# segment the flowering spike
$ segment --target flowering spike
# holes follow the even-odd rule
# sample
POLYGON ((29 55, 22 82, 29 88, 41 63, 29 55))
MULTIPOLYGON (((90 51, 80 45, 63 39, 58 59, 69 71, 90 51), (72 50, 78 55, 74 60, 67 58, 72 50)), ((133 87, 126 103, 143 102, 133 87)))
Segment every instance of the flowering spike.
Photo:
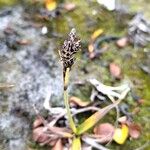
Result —
POLYGON ((74 54, 78 52, 78 51, 81 47, 80 41, 77 37, 76 35, 76 31, 74 27, 68 35, 68 38, 65 40, 63 45, 59 53, 60 53, 61 60, 63 63, 63 70, 65 74, 67 68, 71 68, 74 63, 75 60, 74 55, 74 54))

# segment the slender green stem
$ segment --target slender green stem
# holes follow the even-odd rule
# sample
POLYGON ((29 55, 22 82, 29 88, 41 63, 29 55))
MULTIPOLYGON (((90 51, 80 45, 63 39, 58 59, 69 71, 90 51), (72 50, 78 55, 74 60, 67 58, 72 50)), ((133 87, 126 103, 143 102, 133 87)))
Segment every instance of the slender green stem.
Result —
POLYGON ((65 105, 67 112, 67 114, 70 126, 74 133, 76 133, 77 130, 73 119, 71 113, 69 104, 68 93, 67 89, 68 85, 69 77, 69 73, 70 69, 68 67, 65 73, 64 82, 64 99, 65 105))

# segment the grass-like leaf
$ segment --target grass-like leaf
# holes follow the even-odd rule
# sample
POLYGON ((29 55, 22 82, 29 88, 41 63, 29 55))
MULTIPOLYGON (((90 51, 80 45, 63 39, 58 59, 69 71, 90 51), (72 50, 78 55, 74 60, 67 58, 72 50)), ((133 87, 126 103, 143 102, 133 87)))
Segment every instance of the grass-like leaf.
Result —
POLYGON ((117 100, 117 101, 112 104, 111 104, 96 112, 87 119, 81 124, 79 125, 77 129, 77 133, 75 134, 80 135, 82 134, 91 128, 95 125, 96 125, 96 122, 97 124, 99 120, 107 114, 110 110, 118 105, 121 100, 117 100))
POLYGON ((69 104, 68 93, 67 89, 69 80, 69 68, 68 67, 65 74, 65 78, 64 82, 65 80, 64 85, 64 99, 65 105, 67 112, 68 119, 70 124, 70 126, 74 133, 76 133, 76 127, 74 121, 72 117, 70 108, 69 104))
POLYGON ((74 137, 72 144, 72 146, 71 150, 81 150, 81 142, 80 137, 74 137))

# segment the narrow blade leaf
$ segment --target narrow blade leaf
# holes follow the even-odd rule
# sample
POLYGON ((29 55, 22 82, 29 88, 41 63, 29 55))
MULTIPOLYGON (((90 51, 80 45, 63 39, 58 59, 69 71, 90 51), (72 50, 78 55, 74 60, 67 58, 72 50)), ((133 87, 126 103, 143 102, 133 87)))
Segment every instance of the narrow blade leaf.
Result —
POLYGON ((72 149, 70 150, 81 150, 81 142, 80 137, 75 137, 73 140, 72 145, 72 149))
POLYGON ((99 120, 107 114, 110 110, 118 105, 121 100, 119 100, 114 103, 109 105, 98 111, 92 115, 87 119, 80 125, 78 126, 77 131, 77 135, 79 135, 85 132, 91 128, 97 123, 98 123, 99 120))

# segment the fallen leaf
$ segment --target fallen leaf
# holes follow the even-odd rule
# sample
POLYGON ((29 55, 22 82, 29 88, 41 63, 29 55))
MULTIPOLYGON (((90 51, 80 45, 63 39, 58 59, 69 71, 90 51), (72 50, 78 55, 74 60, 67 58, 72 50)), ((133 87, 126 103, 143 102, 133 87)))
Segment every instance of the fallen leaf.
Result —
POLYGON ((34 128, 32 135, 33 140, 36 142, 42 143, 48 140, 49 138, 49 136, 45 133, 44 132, 44 127, 39 127, 35 129, 34 128))
POLYGON ((83 101, 80 99, 76 97, 71 97, 69 100, 70 103, 72 104, 72 103, 76 105, 81 107, 85 107, 85 106, 89 105, 90 102, 84 101, 83 101))
POLYGON ((137 103, 141 105, 145 103, 144 102, 145 100, 141 98, 142 99, 140 99, 136 102, 139 102, 137 103))
POLYGON ((49 140, 51 141, 47 144, 49 145, 53 147, 53 145, 54 147, 58 139, 53 139, 55 140, 49 140))
POLYGON ((33 128, 36 128, 43 124, 43 119, 41 117, 37 117, 33 123, 33 128))
POLYGON ((128 40, 127 37, 122 37, 124 38, 119 38, 121 39, 117 40, 116 44, 119 48, 123 48, 128 44, 128 40))
POLYGON ((138 139, 141 133, 141 128, 138 124, 132 123, 131 123, 127 126, 129 126, 129 135, 134 139, 138 139))
POLYGON ((94 131, 95 135, 98 135, 100 140, 101 140, 101 143, 106 143, 112 140, 112 139, 115 129, 113 125, 109 123, 102 123, 104 124, 100 124, 94 128, 94 131))
POLYGON ((63 150, 62 140, 60 139, 58 139, 56 143, 52 149, 53 150, 63 150))
POLYGON ((118 64, 112 63, 110 63, 109 68, 110 72, 112 76, 119 79, 121 76, 121 69, 118 64))
POLYGON ((45 0, 45 6, 47 10, 52 11, 56 9, 57 5, 57 4, 56 0, 45 0))
POLYGON ((93 41, 104 32, 102 29, 98 29, 95 31, 94 32, 91 37, 92 41, 93 41))
POLYGON ((135 107, 132 112, 133 115, 137 115, 140 111, 141 110, 140 107, 135 107))
POLYGON ((122 116, 124 117, 120 117, 118 120, 118 122, 122 124, 126 124, 127 120, 127 116, 122 116))
POLYGON ((26 45, 31 44, 31 41, 30 41, 26 39, 21 39, 23 40, 18 40, 17 43, 21 45, 26 45))
POLYGON ((116 128, 113 136, 113 140, 117 143, 120 144, 124 144, 124 143, 128 137, 129 133, 129 129, 127 125, 123 124, 122 127, 123 128, 116 128))
POLYGON ((88 45, 88 49, 89 53, 93 53, 94 51, 94 47, 93 43, 91 43, 88 45))
POLYGON ((68 10, 66 11, 71 11, 75 9, 76 7, 77 6, 73 3, 68 3, 64 4, 64 9, 68 10))

